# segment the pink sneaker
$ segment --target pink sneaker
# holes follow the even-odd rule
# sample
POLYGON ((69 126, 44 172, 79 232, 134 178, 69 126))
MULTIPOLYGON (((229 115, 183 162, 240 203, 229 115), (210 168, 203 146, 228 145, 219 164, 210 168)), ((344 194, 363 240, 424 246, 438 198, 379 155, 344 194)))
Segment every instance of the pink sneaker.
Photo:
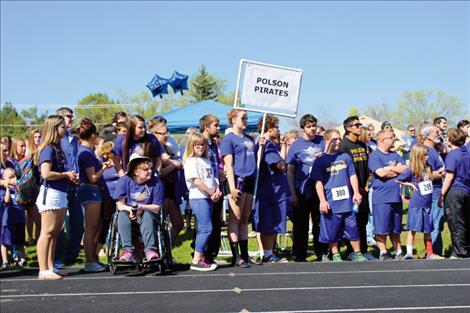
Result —
POLYGON ((148 249, 147 251, 147 249, 143 252, 145 252, 145 256, 147 261, 159 260, 158 259, 160 258, 158 253, 154 250, 148 249))
POLYGON ((133 251, 128 250, 124 250, 123 254, 122 255, 119 259, 119 261, 124 262, 134 262, 136 261, 132 252, 133 251))

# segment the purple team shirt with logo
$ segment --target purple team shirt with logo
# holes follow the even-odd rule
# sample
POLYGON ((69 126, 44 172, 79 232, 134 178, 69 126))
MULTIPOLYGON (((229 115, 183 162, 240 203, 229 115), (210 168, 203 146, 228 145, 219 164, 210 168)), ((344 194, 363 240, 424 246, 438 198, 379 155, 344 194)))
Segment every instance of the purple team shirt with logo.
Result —
POLYGON ((254 175, 256 171, 256 158, 254 150, 255 146, 253 139, 245 134, 241 137, 237 135, 232 132, 224 137, 221 143, 220 149, 223 156, 229 155, 233 155, 233 159, 234 175, 241 177, 249 177, 254 175))
POLYGON ((323 153, 324 147, 324 142, 322 136, 317 136, 312 140, 307 140, 302 137, 297 139, 291 146, 289 150, 287 155, 286 162, 289 165, 295 165, 294 182, 294 187, 297 189, 304 189, 301 192, 307 188, 302 188, 309 180, 309 178, 314 162, 319 154, 323 153))
POLYGON ((409 168, 406 170, 395 179, 396 180, 404 182, 409 182, 413 184, 417 189, 412 195, 409 202, 409 208, 431 208, 432 200, 432 193, 423 195, 420 190, 419 183, 423 181, 421 178, 417 179, 415 175, 412 174, 411 168, 409 168))
POLYGON ((325 153, 314 162, 313 168, 310 176, 313 181, 322 181, 325 192, 326 199, 329 204, 331 209, 334 214, 351 212, 352 208, 352 200, 353 192, 350 181, 350 177, 355 175, 355 168, 351 157, 346 153, 338 153, 334 155, 330 155, 325 153), (342 187, 346 187, 349 193, 349 198, 334 201, 332 190, 334 188, 340 188, 342 187))
POLYGON ((162 205, 164 201, 164 186, 162 181, 158 177, 154 176, 148 181, 142 184, 138 184, 131 178, 127 175, 123 175, 125 176, 120 177, 116 185, 113 196, 113 199, 117 200, 121 199, 125 199, 127 205, 130 205, 134 202, 140 205, 143 204, 153 204, 162 205))

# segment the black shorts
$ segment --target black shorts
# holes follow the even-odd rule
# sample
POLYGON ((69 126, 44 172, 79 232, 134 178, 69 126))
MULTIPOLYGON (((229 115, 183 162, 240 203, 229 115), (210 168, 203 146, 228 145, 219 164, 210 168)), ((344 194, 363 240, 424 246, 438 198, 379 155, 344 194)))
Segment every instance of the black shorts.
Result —
MULTIPOLYGON (((237 188, 243 193, 247 193, 253 195, 254 193, 255 185, 255 181, 256 177, 254 176, 248 176, 250 177, 246 177, 242 178, 242 184, 241 188, 237 188)), ((226 193, 229 194, 230 194, 230 190, 229 183, 227 182, 225 183, 226 187, 226 193)), ((235 181, 236 185, 239 180, 239 176, 236 176, 235 174, 235 181)))

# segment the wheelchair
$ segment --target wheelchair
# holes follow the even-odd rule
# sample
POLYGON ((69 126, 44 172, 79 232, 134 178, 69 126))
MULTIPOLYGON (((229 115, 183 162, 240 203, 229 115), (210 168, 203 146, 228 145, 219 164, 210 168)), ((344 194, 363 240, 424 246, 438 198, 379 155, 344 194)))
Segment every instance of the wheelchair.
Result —
POLYGON ((156 239, 158 251, 160 258, 156 260, 147 261, 144 256, 144 251, 142 237, 140 233, 139 225, 135 222, 131 222, 131 228, 136 262, 124 262, 119 260, 122 251, 120 236, 118 230, 118 218, 119 212, 118 210, 113 214, 109 229, 109 243, 107 251, 107 259, 110 272, 115 276, 120 269, 129 268, 133 268, 142 273, 144 270, 152 272, 158 271, 163 275, 167 270, 172 271, 173 261, 171 247, 172 247, 171 234, 171 226, 169 216, 162 208, 157 214, 157 218, 155 224, 156 239))

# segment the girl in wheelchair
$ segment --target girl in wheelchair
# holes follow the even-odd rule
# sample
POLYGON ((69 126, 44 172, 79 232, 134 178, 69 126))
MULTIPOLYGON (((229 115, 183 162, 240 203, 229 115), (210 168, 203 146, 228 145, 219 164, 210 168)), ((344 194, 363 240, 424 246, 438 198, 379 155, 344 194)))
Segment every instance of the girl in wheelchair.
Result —
POLYGON ((144 247, 145 261, 154 261, 159 259, 156 225, 158 218, 158 212, 161 210, 164 199, 164 187, 162 181, 153 173, 153 164, 150 158, 134 153, 130 158, 126 175, 120 177, 117 183, 114 195, 119 213, 118 218, 118 231, 122 242, 123 254, 118 260, 122 262, 136 262, 134 253, 135 249, 132 239, 132 223, 137 222, 139 226, 144 247))

